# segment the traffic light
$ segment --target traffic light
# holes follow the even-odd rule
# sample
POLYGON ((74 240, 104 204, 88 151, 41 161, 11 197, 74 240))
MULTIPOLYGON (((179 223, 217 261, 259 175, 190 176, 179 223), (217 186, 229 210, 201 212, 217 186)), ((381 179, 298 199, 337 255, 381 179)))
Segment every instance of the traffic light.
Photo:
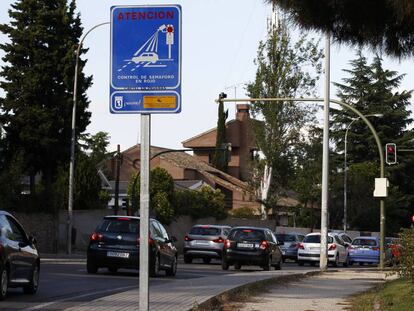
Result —
POLYGON ((386 162, 388 165, 392 165, 397 163, 397 148, 395 143, 387 143, 385 147, 386 158, 386 162))

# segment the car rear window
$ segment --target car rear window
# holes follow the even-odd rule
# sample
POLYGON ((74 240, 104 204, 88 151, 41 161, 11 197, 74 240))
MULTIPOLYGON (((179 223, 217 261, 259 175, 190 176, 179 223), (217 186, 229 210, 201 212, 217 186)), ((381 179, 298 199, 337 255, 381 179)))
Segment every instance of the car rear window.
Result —
POLYGON ((230 233, 229 238, 230 240, 237 241, 260 241, 265 240, 265 236, 264 232, 260 230, 246 229, 242 229, 238 230, 235 230, 230 233))
POLYGON ((365 246, 377 246, 377 241, 372 239, 355 239, 352 243, 352 245, 365 246))
POLYGON ((114 233, 130 233, 139 234, 139 220, 135 219, 121 218, 116 218, 112 219, 105 219, 102 223, 99 228, 99 231, 103 232, 114 233))
MULTIPOLYGON (((320 235, 310 235, 305 237, 303 241, 305 243, 321 243, 320 239, 320 235)), ((333 238, 330 236, 328 236, 328 243, 333 243, 333 238)))
POLYGON ((295 240, 296 240, 294 235, 282 234, 276 234, 276 237, 278 241, 289 242, 295 242, 295 240))
POLYGON ((190 234, 194 235, 213 236, 220 235, 220 230, 219 228, 209 227, 194 227, 190 230, 190 234))

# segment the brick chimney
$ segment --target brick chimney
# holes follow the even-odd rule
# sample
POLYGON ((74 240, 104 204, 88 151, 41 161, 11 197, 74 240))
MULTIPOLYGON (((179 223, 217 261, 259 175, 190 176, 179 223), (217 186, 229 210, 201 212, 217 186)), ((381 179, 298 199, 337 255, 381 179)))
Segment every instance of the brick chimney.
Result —
POLYGON ((248 119, 249 119, 249 105, 247 104, 237 104, 236 107, 236 119, 240 121, 244 121, 248 119))

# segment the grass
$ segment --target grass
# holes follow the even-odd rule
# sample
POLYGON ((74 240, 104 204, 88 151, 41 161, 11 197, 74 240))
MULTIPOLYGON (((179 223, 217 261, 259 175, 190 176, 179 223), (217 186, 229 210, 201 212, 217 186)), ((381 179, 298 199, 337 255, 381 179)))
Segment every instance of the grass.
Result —
POLYGON ((414 310, 414 284, 405 279, 398 279, 383 284, 365 293, 358 295, 351 299, 352 304, 351 311, 357 311, 410 311, 414 310))

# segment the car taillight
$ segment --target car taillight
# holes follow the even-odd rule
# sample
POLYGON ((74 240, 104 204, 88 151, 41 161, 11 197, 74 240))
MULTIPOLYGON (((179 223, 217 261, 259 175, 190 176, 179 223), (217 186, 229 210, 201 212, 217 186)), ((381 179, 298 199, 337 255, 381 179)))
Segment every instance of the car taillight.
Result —
POLYGON ((336 244, 332 244, 331 246, 330 244, 329 250, 335 250, 336 248, 336 244))
POLYGON ((299 243, 298 248, 299 249, 304 249, 304 247, 303 243, 299 243))
POLYGON ((220 238, 213 240, 213 242, 218 243, 224 243, 225 241, 222 237, 218 237, 220 238))
POLYGON ((192 239, 188 236, 187 235, 183 238, 185 239, 183 240, 188 242, 194 240, 192 239))
POLYGON ((377 251, 381 249, 378 247, 372 247, 371 249, 375 251, 377 251))
POLYGON ((103 235, 99 233, 95 232, 93 232, 90 237, 90 241, 97 242, 102 240, 103 235))
POLYGON ((260 242, 260 244, 259 248, 263 250, 266 250, 269 246, 268 242, 265 240, 264 240, 260 242))
POLYGON ((226 239, 224 243, 224 248, 226 248, 226 249, 230 248, 231 244, 231 243, 229 239, 226 239))

